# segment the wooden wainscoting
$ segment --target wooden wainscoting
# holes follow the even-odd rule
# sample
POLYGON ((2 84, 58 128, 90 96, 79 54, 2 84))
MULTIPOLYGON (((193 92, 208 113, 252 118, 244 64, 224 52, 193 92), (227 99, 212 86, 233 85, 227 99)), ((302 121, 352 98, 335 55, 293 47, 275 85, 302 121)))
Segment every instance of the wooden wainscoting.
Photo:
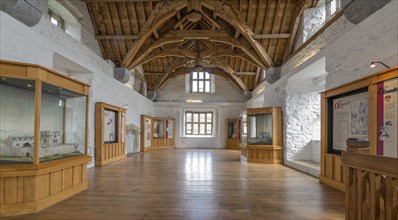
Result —
POLYGON ((103 166, 107 164, 111 163, 118 160, 126 158, 125 149, 125 143, 113 143, 111 144, 103 144, 101 147, 101 160, 96 160, 96 166, 103 166))
POLYGON ((37 212, 80 192, 88 188, 87 173, 87 163, 92 160, 90 156, 79 156, 77 157, 54 161, 39 164, 37 167, 29 166, 17 166, 2 167, 0 171, 0 216, 18 215, 37 212))
POLYGON ((320 156, 323 157, 325 165, 321 167, 321 173, 324 173, 324 175, 320 175, 320 182, 333 187, 343 192, 345 191, 345 179, 344 177, 345 175, 341 160, 341 156, 336 154, 324 154, 320 156))

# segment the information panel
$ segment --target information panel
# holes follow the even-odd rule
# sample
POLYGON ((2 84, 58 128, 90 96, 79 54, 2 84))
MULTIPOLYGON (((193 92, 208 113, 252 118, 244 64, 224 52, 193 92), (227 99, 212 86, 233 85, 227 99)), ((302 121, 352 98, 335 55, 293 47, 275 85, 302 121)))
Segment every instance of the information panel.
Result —
POLYGON ((355 138, 367 140, 368 138, 368 91, 333 99, 333 141, 332 145, 334 150, 346 151, 346 144, 346 140, 349 138, 355 138))

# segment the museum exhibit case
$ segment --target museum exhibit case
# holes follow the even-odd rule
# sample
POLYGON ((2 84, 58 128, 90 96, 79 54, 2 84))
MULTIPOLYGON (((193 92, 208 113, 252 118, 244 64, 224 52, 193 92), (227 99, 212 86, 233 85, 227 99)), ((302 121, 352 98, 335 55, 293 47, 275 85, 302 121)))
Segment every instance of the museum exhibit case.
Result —
POLYGON ((126 109, 101 102, 96 102, 95 116, 96 120, 95 129, 96 138, 95 139, 95 160, 96 166, 103 166, 110 163, 126 158, 126 150, 125 146, 126 138, 126 109))
POLYGON ((269 163, 283 163, 282 154, 282 117, 281 108, 277 107, 269 107, 267 108, 252 108, 241 112, 241 131, 242 143, 240 144, 241 150, 241 160, 246 162, 269 163))
POLYGON ((175 148, 175 119, 169 118, 165 118, 153 117, 145 115, 141 115, 141 126, 144 130, 141 133, 141 152, 157 149, 170 148, 175 148))
POLYGON ((226 141, 226 149, 239 150, 240 150, 240 146, 239 146, 241 138, 239 137, 241 136, 240 131, 240 118, 229 118, 227 119, 226 120, 226 136, 227 134, 226 141))
POLYGON ((347 151, 367 154, 393 158, 398 158, 398 144, 397 140, 398 132, 397 126, 398 122, 397 112, 398 100, 398 66, 365 77, 328 90, 321 93, 321 162, 320 182, 326 184, 342 191, 346 190, 345 181, 346 171, 342 165, 341 158, 341 154, 347 151))
POLYGON ((0 67, 0 167, 0 216, 16 215, 36 212, 54 204, 88 188, 86 164, 92 159, 88 156, 87 143, 87 125, 89 85, 82 83, 63 74, 37 65, 0 60, 0 67))

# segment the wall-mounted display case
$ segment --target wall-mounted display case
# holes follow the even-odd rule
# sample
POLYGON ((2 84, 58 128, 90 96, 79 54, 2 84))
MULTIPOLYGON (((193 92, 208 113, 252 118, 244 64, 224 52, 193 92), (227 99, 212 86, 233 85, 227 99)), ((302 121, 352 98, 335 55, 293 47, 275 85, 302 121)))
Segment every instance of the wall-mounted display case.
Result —
POLYGON ((239 144, 241 139, 240 136, 241 136, 240 129, 240 118, 229 118, 227 119, 226 120, 226 129, 227 133, 226 142, 226 147, 227 149, 240 150, 240 148, 239 144))
POLYGON ((165 118, 153 117, 145 115, 141 115, 141 128, 143 128, 143 132, 141 132, 141 150, 142 152, 155 149, 168 148, 175 148, 175 119, 169 118, 165 118))
POLYGON ((367 153, 380 156, 398 158, 398 143, 397 139, 398 135, 398 119, 397 115, 398 103, 398 67, 394 67, 380 72, 329 90, 321 93, 321 161, 320 182, 345 192, 345 182, 344 184, 345 173, 341 161, 341 152, 353 150, 351 146, 347 149, 348 145, 352 145, 352 139, 356 141, 354 145, 362 145, 359 143, 368 143, 368 149, 354 149, 358 152, 367 153))
POLYGON ((92 159, 87 154, 87 123, 89 86, 55 71, 36 65, 5 61, 0 61, 0 189, 1 194, 0 204, 1 216, 35 212, 51 205, 87 188, 86 164, 92 159), (25 187, 16 187, 20 183, 25 187))
POLYGON ((252 108, 241 112, 241 129, 242 143, 240 144, 241 148, 241 161, 264 163, 282 163, 282 120, 281 109, 277 107, 270 107, 268 108, 252 108))
POLYGON ((126 127, 126 109, 101 102, 96 102, 96 141, 95 145, 96 145, 95 156, 96 166, 103 166, 118 160, 126 158, 125 142, 126 134, 125 135, 126 127))

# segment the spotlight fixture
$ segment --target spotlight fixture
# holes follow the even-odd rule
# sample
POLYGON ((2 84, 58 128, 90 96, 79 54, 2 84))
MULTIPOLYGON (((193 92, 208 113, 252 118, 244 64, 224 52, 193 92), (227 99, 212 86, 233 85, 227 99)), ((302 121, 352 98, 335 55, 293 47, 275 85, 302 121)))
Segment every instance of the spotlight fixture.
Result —
POLYGON ((377 63, 382 65, 389 69, 391 68, 382 62, 380 61, 372 61, 370 67, 371 68, 377 67, 376 66, 377 63))

